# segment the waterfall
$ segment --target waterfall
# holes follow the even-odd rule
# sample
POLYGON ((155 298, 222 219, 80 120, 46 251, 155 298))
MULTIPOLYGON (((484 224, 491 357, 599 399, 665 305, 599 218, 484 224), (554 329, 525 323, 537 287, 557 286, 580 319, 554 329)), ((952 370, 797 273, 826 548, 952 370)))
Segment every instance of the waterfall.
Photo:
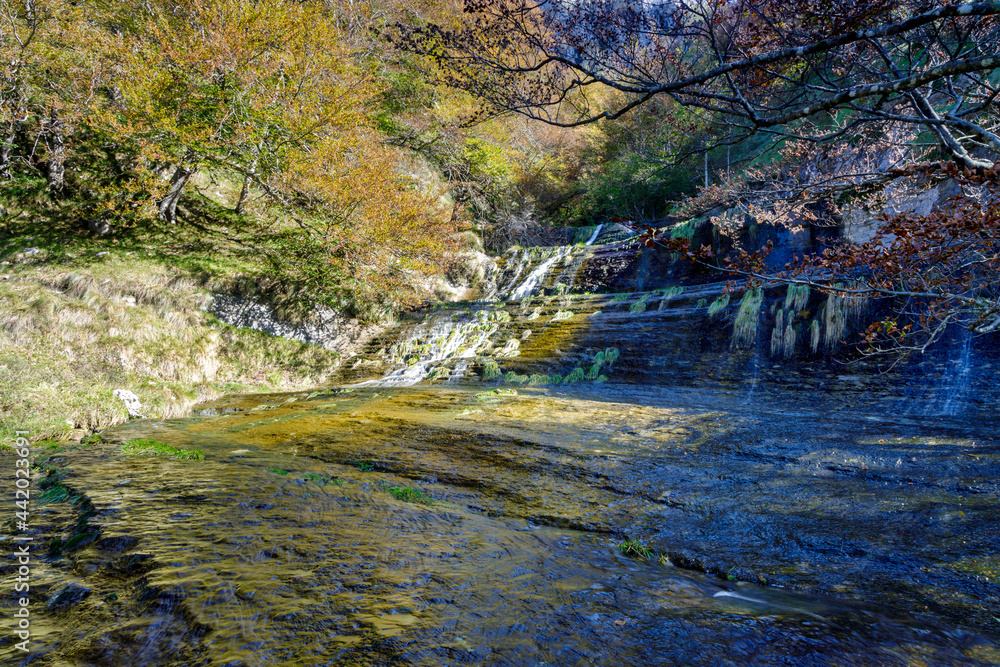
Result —
POLYGON ((938 414, 949 416, 954 416, 960 413, 964 401, 969 387, 972 366, 971 361, 971 332, 964 330, 962 342, 957 355, 948 365, 947 369, 943 375, 941 385, 941 390, 945 395, 938 414))
POLYGON ((590 246, 595 242, 599 235, 604 225, 603 223, 597 225, 591 237, 585 242, 584 246, 590 246))
POLYGON ((502 295, 507 293, 513 289, 530 258, 530 251, 527 249, 523 249, 519 257, 514 260, 516 268, 513 276, 504 287, 499 287, 493 292, 486 295, 486 300, 490 301, 502 295))
POLYGON ((542 262, 539 266, 535 268, 521 284, 507 296, 506 300, 519 300, 532 295, 541 283, 543 279, 553 266, 560 260, 567 256, 572 249, 568 246, 563 246, 551 257, 542 262))
POLYGON ((397 360, 397 364, 380 379, 363 382, 352 386, 411 386, 431 376, 449 359, 473 359, 479 349, 497 329, 497 323, 490 321, 490 311, 482 310, 474 314, 472 318, 463 322, 454 322, 448 314, 440 314, 431 323, 418 326, 408 339, 393 346, 388 353, 397 360))

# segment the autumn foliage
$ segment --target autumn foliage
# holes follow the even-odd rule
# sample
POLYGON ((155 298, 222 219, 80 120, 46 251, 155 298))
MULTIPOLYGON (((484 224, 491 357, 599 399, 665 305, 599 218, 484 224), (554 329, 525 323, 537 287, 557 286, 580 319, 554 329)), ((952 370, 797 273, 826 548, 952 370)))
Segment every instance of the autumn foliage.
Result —
POLYGON ((132 227, 182 224, 182 202, 197 174, 236 183, 235 213, 252 217, 254 224, 244 225, 243 242, 254 244, 272 275, 296 282, 315 296, 339 305, 352 304, 369 316, 418 302, 430 295, 417 277, 438 272, 449 263, 454 229, 451 212, 438 204, 442 190, 417 183, 406 174, 404 152, 387 144, 373 116, 387 84, 370 61, 353 22, 366 19, 362 7, 353 15, 322 2, 199 0, 103 3, 0 1, 0 57, 4 63, 0 108, 4 140, 0 157, 0 187, 20 188, 23 179, 45 174, 52 197, 73 199, 79 210, 79 226, 94 220, 120 231, 132 227))

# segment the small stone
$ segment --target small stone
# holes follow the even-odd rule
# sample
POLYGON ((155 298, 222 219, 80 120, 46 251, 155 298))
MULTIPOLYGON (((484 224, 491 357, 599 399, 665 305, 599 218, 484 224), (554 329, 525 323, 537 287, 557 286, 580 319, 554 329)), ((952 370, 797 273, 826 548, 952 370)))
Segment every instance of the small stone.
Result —
POLYGON ((42 251, 39 248, 35 247, 31 247, 27 248, 23 249, 24 254, 29 255, 33 255, 38 254, 42 251))
POLYGON ((88 229, 92 232, 101 236, 109 235, 113 233, 113 228, 106 222, 97 218, 92 218, 87 221, 88 229))
POLYGON ((106 251, 96 252, 95 257, 101 258, 102 257, 109 255, 109 251, 106 251))

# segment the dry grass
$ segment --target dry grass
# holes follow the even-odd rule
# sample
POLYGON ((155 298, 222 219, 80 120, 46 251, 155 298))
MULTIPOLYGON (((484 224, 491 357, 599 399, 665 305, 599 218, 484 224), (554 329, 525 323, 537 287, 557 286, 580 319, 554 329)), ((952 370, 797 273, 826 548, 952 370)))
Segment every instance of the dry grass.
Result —
POLYGON ((208 292, 178 270, 152 260, 111 255, 99 263, 69 271, 50 264, 22 264, 9 267, 9 280, 0 281, 0 439, 8 442, 16 429, 28 431, 31 440, 78 437, 128 419, 123 403, 111 395, 115 388, 129 389, 138 395, 148 416, 164 418, 183 414, 194 404, 228 392, 275 391, 297 389, 323 383, 339 364, 338 355, 321 348, 221 324, 203 310, 210 298, 208 292))

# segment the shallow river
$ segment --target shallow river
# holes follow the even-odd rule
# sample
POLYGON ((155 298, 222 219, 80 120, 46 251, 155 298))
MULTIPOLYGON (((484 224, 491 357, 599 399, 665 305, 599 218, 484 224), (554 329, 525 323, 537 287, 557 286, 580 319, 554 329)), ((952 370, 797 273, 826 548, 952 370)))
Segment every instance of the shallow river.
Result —
MULTIPOLYGON (((228 398, 199 408, 197 416, 160 422, 133 422, 105 434, 106 443, 50 452, 68 493, 82 492, 94 507, 82 542, 36 566, 37 596, 52 599, 70 581, 90 591, 80 601, 37 611, 32 655, 23 658, 5 639, 4 664, 63 665, 736 665, 1000 665, 1000 505, 997 501, 1000 455, 994 423, 942 418, 886 417, 829 405, 807 413, 773 400, 741 401, 706 392, 607 384, 560 388, 519 388, 514 396, 484 385, 335 389, 307 394, 228 398), (205 452, 204 461, 122 456, 118 444, 139 437, 205 452)), ((79 527, 81 506, 51 495, 38 516, 39 536, 70 538, 79 527)))

